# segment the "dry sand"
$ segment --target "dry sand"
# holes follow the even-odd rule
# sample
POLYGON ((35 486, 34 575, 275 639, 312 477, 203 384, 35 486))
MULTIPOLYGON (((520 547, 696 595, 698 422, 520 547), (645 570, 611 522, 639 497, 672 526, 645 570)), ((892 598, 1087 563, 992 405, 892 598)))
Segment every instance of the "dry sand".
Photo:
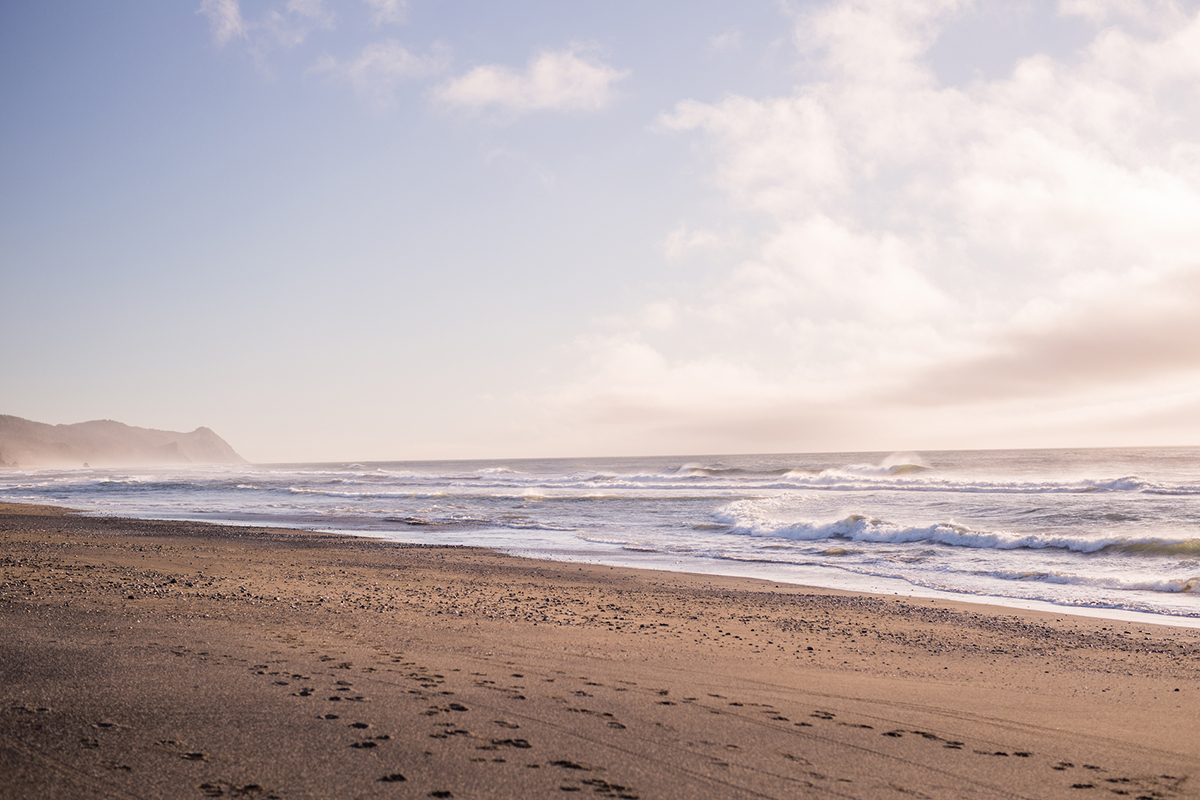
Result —
POLYGON ((1200 797, 1200 632, 1190 630, 930 601, 868 596, 747 580, 524 560, 477 549, 410 546, 327 535, 194 524, 86 518, 28 505, 0 507, 0 797, 504 798, 581 797, 630 798, 975 798, 1200 797))

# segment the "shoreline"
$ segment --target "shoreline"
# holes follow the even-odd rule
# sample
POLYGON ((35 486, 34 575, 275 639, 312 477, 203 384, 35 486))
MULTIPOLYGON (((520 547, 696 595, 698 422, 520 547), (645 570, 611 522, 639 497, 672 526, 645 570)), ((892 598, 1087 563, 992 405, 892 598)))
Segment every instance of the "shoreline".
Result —
MULTIPOLYGON (((1062 605, 1043 600, 1033 600, 995 595, 973 595, 918 586, 897 578, 887 579, 901 588, 892 592, 796 581, 783 577, 773 578, 749 574, 735 574, 732 568, 740 562, 730 562, 722 568, 706 569, 701 559, 678 566, 663 564, 652 566, 595 559, 577 560, 556 557, 552 554, 540 555, 513 553, 480 545, 429 545, 435 547, 471 547, 535 561, 569 564, 586 564, 634 570, 715 577, 786 585, 816 591, 826 591, 887 598, 899 597, 917 601, 929 600, 978 608, 983 612, 1000 610, 1028 612, 1036 614, 1079 617, 1133 625, 1158 625, 1184 629, 1200 630, 1200 616, 1195 617, 1111 607, 1062 605)), ((189 517, 170 518, 105 516, 101 513, 56 506, 43 506, 49 509, 100 519, 126 519, 250 528, 323 534, 417 546, 426 544, 391 539, 386 532, 329 528, 302 525, 290 526, 281 523, 242 521, 215 521, 189 517)), ((745 572, 760 571, 769 564, 756 563, 745 566, 745 572)), ((29 504, 0 501, 0 505, 25 506, 29 504)))
POLYGON ((1187 628, 1137 624, 963 602, 877 596, 742 578, 526 559, 475 548, 419 545, 293 530, 81 516, 52 507, 0 505, 0 693, 0 771, 13 776, 5 796, 305 797, 558 797, 576 791, 603 797, 902 797, 1076 797, 1084 787, 1137 797, 1195 797, 1200 766, 1193 721, 1200 717, 1200 638, 1187 628))

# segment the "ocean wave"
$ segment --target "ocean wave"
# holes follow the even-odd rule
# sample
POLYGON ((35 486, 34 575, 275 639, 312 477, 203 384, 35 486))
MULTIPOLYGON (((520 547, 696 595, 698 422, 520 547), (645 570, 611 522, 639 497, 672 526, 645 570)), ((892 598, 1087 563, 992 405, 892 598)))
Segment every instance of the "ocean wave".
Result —
POLYGON ((1200 555, 1200 538, 1131 537, 1121 536, 1091 536, 1076 534, 1013 533, 1001 531, 977 531, 954 522, 938 522, 927 525, 904 525, 860 514, 853 514, 834 520, 781 520, 767 513, 767 509, 780 507, 781 503, 766 501, 738 501, 713 514, 715 520, 729 526, 730 533, 803 541, 840 540, 855 542, 905 544, 924 542, 946 546, 1002 550, 1033 549, 1059 549, 1081 553, 1107 552, 1111 553, 1186 557, 1200 555))
POLYGON ((1165 541, 1158 539, 1131 539, 1121 540, 1112 544, 1109 549, 1119 550, 1124 553, 1191 557, 1200 555, 1200 537, 1184 540, 1165 541))
POLYGON ((1100 492, 1151 494, 1173 496, 1200 495, 1200 486, 1193 484, 1173 484, 1150 481, 1132 475, 1113 479, 1043 480, 959 479, 920 474, 926 472, 927 468, 913 466, 913 469, 899 469, 894 472, 855 471, 843 468, 824 470, 816 474, 794 471, 786 476, 795 488, 857 492, 882 490, 982 494, 1082 494, 1100 492))
POLYGON ((929 471, 928 467, 915 463, 882 463, 877 465, 867 464, 852 464, 819 470, 803 469, 789 470, 783 473, 784 476, 801 480, 819 480, 824 482, 851 481, 867 478, 878 478, 910 475, 929 471))
POLYGON ((441 530, 475 530, 488 529, 533 530, 563 532, 571 532, 571 528, 557 526, 527 518, 515 517, 508 518, 484 517, 465 515, 429 515, 414 514, 403 516, 389 516, 384 518, 385 522, 402 524, 412 527, 441 530))
POLYGON ((1174 593, 1193 593, 1200 594, 1200 575, 1178 578, 1142 579, 1129 580, 1113 576, 1091 576, 1058 571, 1024 571, 994 570, 983 573, 986 577, 1009 581, 1040 582, 1121 591, 1136 591, 1174 593))
MULTIPOLYGON (((760 467, 704 461, 687 462, 658 469, 580 469, 576 463, 559 472, 540 469, 524 472, 503 465, 472 468, 458 463, 444 470, 405 468, 397 464, 380 467, 353 463, 353 469, 310 468, 290 470, 255 467, 237 473, 187 470, 184 474, 89 474, 87 481, 76 474, 58 474, 57 482, 73 487, 71 491, 87 491, 82 487, 101 485, 108 488, 146 484, 199 489, 219 488, 224 479, 255 485, 265 491, 282 490, 288 485, 312 489, 327 486, 361 489, 361 495, 397 493, 433 484, 467 486, 500 493, 533 487, 549 492, 564 490, 642 491, 669 492, 687 486, 689 491, 701 492, 805 491, 859 493, 883 491, 909 493, 984 494, 1054 494, 1133 493, 1170 496, 1200 495, 1200 484, 1184 482, 1156 481, 1132 474, 1111 478, 1052 478, 978 477, 949 473, 927 466, 914 456, 900 456, 873 463, 847 463, 819 467, 764 465, 760 467)), ((30 483, 29 475, 21 475, 21 483, 30 483)))
POLYGON ((473 477, 483 485, 494 487, 509 485, 533 484, 550 489, 601 485, 613 488, 668 490, 673 486, 686 485, 706 491, 799 490, 852 492, 887 491, 986 494, 1082 494, 1100 492, 1176 495, 1200 495, 1200 485, 1155 482, 1131 475, 1114 478, 1088 478, 1065 480, 1040 479, 1028 480, 969 478, 941 475, 931 468, 917 463, 853 464, 822 469, 788 468, 761 470, 698 464, 685 464, 660 471, 630 472, 601 471, 552 475, 516 473, 501 467, 473 477))

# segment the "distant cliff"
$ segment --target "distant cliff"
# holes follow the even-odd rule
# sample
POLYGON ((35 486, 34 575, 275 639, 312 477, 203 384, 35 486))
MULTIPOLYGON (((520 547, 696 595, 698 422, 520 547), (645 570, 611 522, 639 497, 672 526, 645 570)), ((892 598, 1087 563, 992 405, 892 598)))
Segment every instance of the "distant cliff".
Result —
POLYGON ((158 466, 196 464, 234 464, 247 463, 226 442, 209 428, 201 427, 187 433, 138 428, 110 420, 101 420, 63 425, 51 425, 0 414, 0 466, 47 467, 158 466))

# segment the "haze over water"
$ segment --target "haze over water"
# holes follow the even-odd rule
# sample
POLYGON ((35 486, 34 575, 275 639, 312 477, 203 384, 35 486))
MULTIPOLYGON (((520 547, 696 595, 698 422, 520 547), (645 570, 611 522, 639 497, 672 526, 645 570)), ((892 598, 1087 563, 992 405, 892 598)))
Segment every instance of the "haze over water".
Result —
POLYGON ((474 545, 535 557, 762 577, 771 580, 868 591, 922 595, 949 593, 963 599, 1017 605, 1040 601, 1091 613, 1146 612, 1200 620, 1200 448, 972 451, 635 458, 297 464, 157 470, 8 471, 0 474, 0 500, 57 504, 103 514, 280 525, 352 533, 408 542, 474 545))

